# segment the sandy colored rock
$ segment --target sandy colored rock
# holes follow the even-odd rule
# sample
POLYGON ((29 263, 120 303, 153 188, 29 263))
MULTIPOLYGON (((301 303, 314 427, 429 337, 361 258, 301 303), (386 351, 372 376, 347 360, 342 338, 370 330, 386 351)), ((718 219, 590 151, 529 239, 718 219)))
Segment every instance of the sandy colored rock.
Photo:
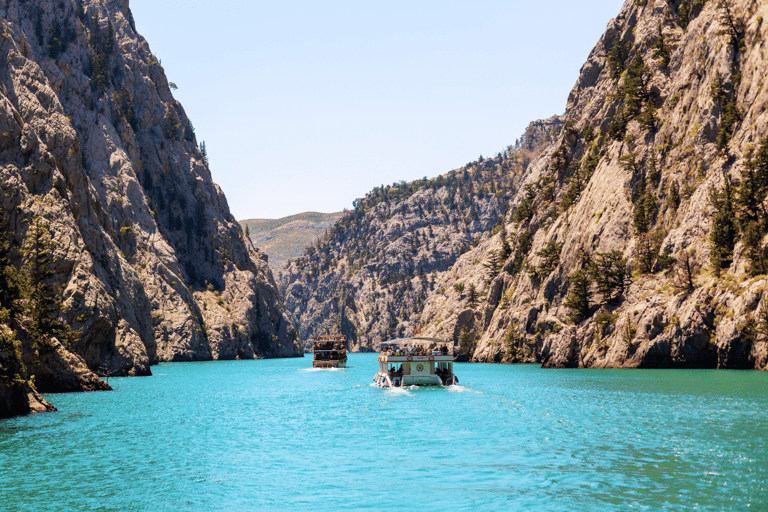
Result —
MULTIPOLYGON (((224 194, 214 182, 184 109, 173 97, 161 65, 132 25, 128 1, 35 1, 1 0, 0 84, 0 214, 13 249, 21 246, 35 217, 49 222, 51 238, 59 242, 54 251, 57 284, 62 285, 65 308, 61 320, 80 332, 80 340, 72 349, 90 370, 107 375, 150 375, 150 366, 160 361, 205 360, 220 358, 297 356, 301 354, 270 272, 231 215, 224 194), (205 317, 195 297, 210 291, 223 295, 228 315, 205 317), (236 348, 221 337, 207 334, 228 329, 233 323, 241 326, 242 341, 236 348), (54 23, 61 27, 61 40, 53 40, 54 23), (104 66, 99 68, 98 57, 103 57, 104 66)), ((51 379, 48 391, 90 387, 85 371, 75 381, 51 379)), ((64 356, 54 363, 68 366, 74 361, 64 356)), ((15 251, 15 264, 22 265, 23 257, 15 251)))

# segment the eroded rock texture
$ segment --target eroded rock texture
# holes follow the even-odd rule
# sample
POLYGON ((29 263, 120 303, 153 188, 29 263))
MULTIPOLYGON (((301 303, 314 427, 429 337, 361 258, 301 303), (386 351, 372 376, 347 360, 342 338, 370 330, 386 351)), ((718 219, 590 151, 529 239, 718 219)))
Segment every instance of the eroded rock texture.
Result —
POLYGON ((279 274, 280 285, 286 296, 286 307, 305 340, 311 336, 338 332, 347 335, 353 349, 363 351, 377 349, 381 340, 418 332, 421 311, 427 298, 442 289, 436 282, 437 276, 451 267, 459 257, 499 225, 529 163, 547 143, 557 136, 562 128, 562 120, 557 117, 531 123, 519 143, 493 158, 483 159, 434 179, 382 186, 356 202, 356 209, 344 213, 342 217, 316 245, 308 247, 303 256, 289 262, 288 267, 279 274))
POLYGON ((447 187, 423 187, 404 198, 395 186, 373 192, 327 237, 296 261, 280 279, 301 332, 341 329, 358 335, 358 349, 375 347, 384 337, 418 334, 452 340, 460 356, 475 361, 540 363, 548 367, 686 367, 767 369, 768 365, 765 232, 765 184, 749 188, 749 171, 768 174, 768 103, 766 48, 768 4, 747 0, 628 0, 589 56, 570 95, 561 129, 545 131, 550 137, 526 137, 501 158, 474 163, 439 179, 456 180, 447 187), (510 165, 507 160, 526 148, 527 139, 539 142, 527 165, 510 165), (437 204, 440 217, 419 217, 426 204, 437 204), (585 277, 582 308, 574 298, 579 276, 585 277), (730 228, 715 225, 716 213, 732 221, 730 228), (726 183, 731 190, 732 206, 725 206, 726 183), (488 182, 495 181, 496 193, 488 198, 488 182), (470 222, 473 210, 479 213, 478 224, 470 222), (452 257, 438 258, 444 246, 452 257), (468 193, 470 200, 452 201, 468 193), (627 272, 616 279, 619 267, 627 272))
MULTIPOLYGON (((163 70, 144 39, 135 30, 128 2, 86 0, 40 1, 2 0, 0 4, 0 172, 2 217, 18 266, 25 262, 19 250, 36 217, 50 223, 49 233, 58 243, 54 250, 57 283, 63 285, 64 311, 61 320, 81 332, 79 341, 71 350, 91 371, 111 375, 149 375, 152 363, 172 361, 295 356, 301 354, 263 254, 253 248, 230 213, 225 196, 213 180, 184 109, 174 100, 163 70)), ((83 379, 51 379, 45 391, 63 391, 88 388, 83 379)), ((73 360, 62 356, 58 364, 69 368, 73 360)), ((16 324, 24 340, 23 319, 16 324)))
MULTIPOLYGON (((422 317, 425 334, 450 338, 463 345, 473 360, 539 362, 548 367, 703 367, 767 369, 768 356, 760 310, 765 301, 766 280, 747 253, 744 230, 737 231, 730 261, 718 272, 711 261, 713 221, 718 208, 711 195, 732 185, 734 202, 747 195, 744 176, 768 131, 765 49, 767 4, 747 1, 649 2, 627 1, 589 57, 569 98, 564 131, 530 167, 522 183, 532 191, 531 216, 506 225, 515 238, 530 237, 529 245, 513 244, 516 251, 497 273, 489 274, 478 262, 487 262, 489 251, 501 248, 501 235, 492 236, 464 256, 437 281, 450 292, 428 298, 422 317), (615 296, 590 285, 590 311, 581 319, 565 304, 576 272, 614 250, 629 263, 624 290, 614 288, 615 296), (465 297, 447 288, 454 281, 484 290, 484 302, 470 309, 465 297), (636 75, 638 55, 645 67, 633 92, 627 81, 636 75), (737 115, 728 117, 729 101, 737 106, 737 115), (577 194, 569 193, 577 180, 583 181, 577 194), (511 264, 518 252, 524 266, 511 264)), ((527 196, 520 192, 512 201, 512 210, 521 208, 527 196)), ((756 252, 764 253, 764 227, 760 227, 756 252)))

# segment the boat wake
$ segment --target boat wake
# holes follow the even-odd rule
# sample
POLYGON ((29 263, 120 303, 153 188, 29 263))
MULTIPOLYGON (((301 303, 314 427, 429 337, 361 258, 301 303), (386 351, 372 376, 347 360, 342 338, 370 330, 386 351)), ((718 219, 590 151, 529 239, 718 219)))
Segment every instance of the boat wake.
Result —
POLYGON ((302 368, 297 371, 306 372, 334 372, 346 369, 344 368, 317 368, 311 367, 313 368, 302 368))
POLYGON ((408 387, 390 387, 386 389, 389 394, 396 395, 413 396, 413 393, 410 391, 419 388, 416 386, 412 386, 408 387))
POLYGON ((458 384, 454 384, 456 385, 446 386, 449 391, 457 393, 461 393, 471 391, 470 389, 465 387, 465 386, 458 384))

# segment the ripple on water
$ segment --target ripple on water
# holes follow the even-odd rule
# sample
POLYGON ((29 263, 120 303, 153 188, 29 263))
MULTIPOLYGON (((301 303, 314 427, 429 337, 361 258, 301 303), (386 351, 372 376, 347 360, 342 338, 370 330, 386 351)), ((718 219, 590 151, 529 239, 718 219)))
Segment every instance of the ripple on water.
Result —
POLYGON ((446 388, 377 388, 370 382, 377 367, 375 354, 351 354, 348 369, 312 369, 308 359, 162 364, 151 378, 110 379, 114 392, 49 396, 61 412, 0 422, 0 510, 286 510, 419 508, 423 510, 737 510, 766 510, 768 471, 768 374, 747 372, 542 370, 533 366, 456 365, 463 384, 446 388))

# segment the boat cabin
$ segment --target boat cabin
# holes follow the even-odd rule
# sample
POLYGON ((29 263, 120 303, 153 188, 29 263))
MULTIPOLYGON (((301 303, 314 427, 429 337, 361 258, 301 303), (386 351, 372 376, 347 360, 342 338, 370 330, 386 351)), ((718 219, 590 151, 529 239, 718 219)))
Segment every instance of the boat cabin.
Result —
POLYGON ((447 341, 430 338, 405 338, 382 343, 382 350, 378 358, 379 370, 374 379, 377 386, 382 387, 427 386, 447 386, 458 383, 458 378, 453 374, 454 357, 449 351, 447 341))
POLYGON ((347 359, 346 336, 342 335, 327 335, 314 337, 310 340, 313 344, 313 367, 318 368, 341 368, 346 367, 347 359))

